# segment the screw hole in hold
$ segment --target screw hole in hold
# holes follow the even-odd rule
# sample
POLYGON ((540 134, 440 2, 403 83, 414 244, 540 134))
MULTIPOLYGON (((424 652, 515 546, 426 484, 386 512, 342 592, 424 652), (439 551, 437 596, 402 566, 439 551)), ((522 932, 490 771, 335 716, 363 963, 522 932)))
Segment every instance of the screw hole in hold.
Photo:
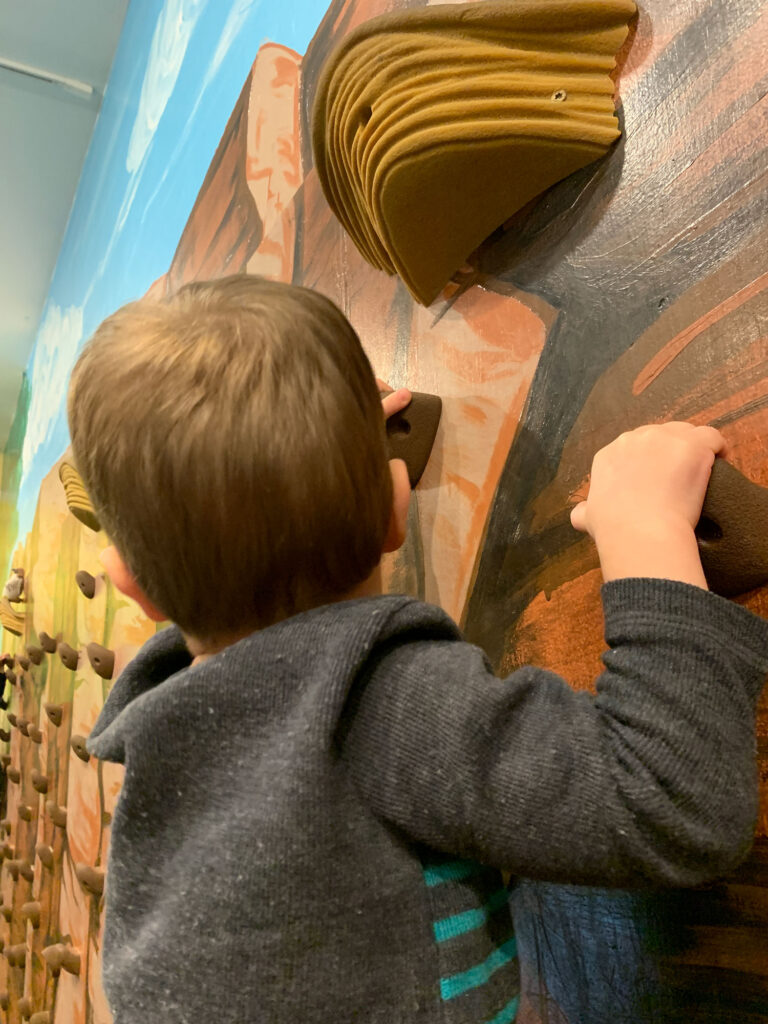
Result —
POLYGON ((367 126, 372 116, 372 107, 368 105, 361 107, 359 114, 359 123, 361 127, 367 126))
POLYGON ((695 534, 699 542, 705 545, 719 541, 723 536, 723 532, 720 526, 714 521, 706 516, 702 516, 699 521, 695 529, 695 534))
POLYGON ((551 99, 555 102, 565 102, 567 99, 567 91, 563 89, 559 89, 553 92, 551 99))
POLYGON ((411 425, 409 421, 402 417, 396 417, 390 420, 389 431, 390 436, 395 439, 401 439, 407 437, 411 431, 411 425))

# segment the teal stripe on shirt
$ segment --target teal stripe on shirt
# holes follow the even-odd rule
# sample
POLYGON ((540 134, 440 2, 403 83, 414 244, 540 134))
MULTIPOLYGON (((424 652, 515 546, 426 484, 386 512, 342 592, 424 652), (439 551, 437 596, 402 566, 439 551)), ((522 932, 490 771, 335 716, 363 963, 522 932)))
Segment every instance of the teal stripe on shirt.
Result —
POLYGON ((429 866, 422 869, 427 887, 433 887, 447 881, 462 880, 484 870, 483 866, 476 861, 458 860, 429 866))
POLYGON ((516 955, 516 940, 512 938, 504 944, 496 949, 487 957, 485 961, 463 972, 440 979, 441 998, 446 1001, 456 997, 487 982, 497 970, 514 959, 516 955))
POLYGON ((519 1005, 519 996, 516 996, 495 1016, 486 1024, 512 1024, 516 1017, 519 1005))
POLYGON ((508 901, 508 893, 506 888, 495 892, 483 907, 470 910, 441 919, 433 923, 435 937, 437 942, 443 942, 482 926, 492 914, 506 905, 508 901))

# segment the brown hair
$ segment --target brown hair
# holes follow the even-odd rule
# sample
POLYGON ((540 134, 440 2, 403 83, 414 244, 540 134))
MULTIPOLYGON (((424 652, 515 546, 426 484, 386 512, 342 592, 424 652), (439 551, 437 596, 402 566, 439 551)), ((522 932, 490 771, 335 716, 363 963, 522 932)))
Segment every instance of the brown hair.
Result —
POLYGON ((75 460, 100 520, 148 598, 185 631, 199 640, 255 629, 344 594, 367 577, 380 559, 391 511, 392 494, 382 410, 372 370, 355 331, 332 301, 308 289, 245 275, 187 285, 169 299, 136 301, 117 311, 100 326, 78 360, 70 382, 68 415, 75 460))

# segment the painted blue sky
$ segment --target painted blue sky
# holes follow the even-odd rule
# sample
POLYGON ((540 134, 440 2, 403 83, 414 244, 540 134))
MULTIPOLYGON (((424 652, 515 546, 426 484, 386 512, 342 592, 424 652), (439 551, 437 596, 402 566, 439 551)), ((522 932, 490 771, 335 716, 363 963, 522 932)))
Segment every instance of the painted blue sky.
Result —
POLYGON ((131 0, 101 110, 88 152, 28 368, 31 386, 31 402, 22 456, 22 477, 18 502, 20 539, 31 527, 41 480, 69 443, 66 422, 66 384, 80 348, 104 317, 126 302, 139 296, 167 269, 224 128, 260 45, 268 39, 304 52, 330 0, 159 0, 131 0))

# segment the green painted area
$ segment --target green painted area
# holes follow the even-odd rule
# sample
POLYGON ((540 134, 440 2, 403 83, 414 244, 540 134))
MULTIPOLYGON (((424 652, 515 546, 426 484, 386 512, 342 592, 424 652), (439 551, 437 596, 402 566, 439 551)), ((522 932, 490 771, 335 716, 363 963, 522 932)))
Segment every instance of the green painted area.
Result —
MULTIPOLYGON (((78 569, 81 524, 71 515, 65 518, 62 531, 54 584, 54 591, 52 635, 61 634, 63 640, 73 648, 78 649, 77 618, 77 603, 73 598, 74 577, 78 569)), ((59 657, 50 658, 49 700, 55 703, 63 703, 71 700, 72 688, 72 672, 64 666, 59 657)))
POLYGON ((6 578, 10 570, 10 564, 17 537, 18 529, 17 501, 21 476, 21 455, 31 398, 31 390, 28 377, 24 373, 16 411, 6 446, 2 454, 0 473, 0 567, 6 578))

